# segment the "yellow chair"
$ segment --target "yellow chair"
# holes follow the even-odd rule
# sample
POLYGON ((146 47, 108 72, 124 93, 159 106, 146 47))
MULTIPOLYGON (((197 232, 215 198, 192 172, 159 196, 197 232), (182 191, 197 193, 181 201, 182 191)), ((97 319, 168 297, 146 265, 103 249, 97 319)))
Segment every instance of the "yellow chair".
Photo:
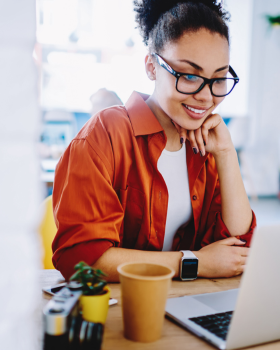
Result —
POLYGON ((51 245, 57 231, 57 227, 56 227, 53 215, 52 202, 52 196, 50 196, 46 198, 42 204, 45 210, 43 218, 41 223, 39 227, 39 232, 41 236, 43 245, 44 251, 43 263, 44 269, 54 269, 54 267, 52 261, 52 254, 53 256, 51 245))

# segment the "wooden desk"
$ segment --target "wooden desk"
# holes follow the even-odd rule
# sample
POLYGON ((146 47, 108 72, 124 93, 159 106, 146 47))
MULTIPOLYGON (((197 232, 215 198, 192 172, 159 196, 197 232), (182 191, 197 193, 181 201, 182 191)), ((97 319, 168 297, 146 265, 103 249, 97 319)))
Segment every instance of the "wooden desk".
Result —
MULTIPOLYGON (((213 350, 213 347, 179 326, 167 319, 164 320, 163 330, 163 334, 161 339, 153 343, 146 344, 133 342, 128 340, 123 337, 123 330, 121 306, 120 287, 119 283, 111 283, 110 287, 112 291, 112 297, 118 300, 118 304, 110 307, 106 323, 104 336, 102 350, 172 350, 180 350, 184 349, 191 350, 213 350)), ((185 282, 173 281, 168 297, 176 297, 186 295, 198 294, 208 292, 215 292, 222 291, 239 287, 240 277, 225 279, 199 279, 189 282, 185 282)), ((42 288, 50 285, 54 285, 63 281, 61 274, 55 270, 41 270, 41 284, 42 288)), ((280 341, 277 342, 271 343, 249 348, 260 350, 280 350, 280 341)), ((50 297, 42 293, 42 307, 46 304, 50 297)))

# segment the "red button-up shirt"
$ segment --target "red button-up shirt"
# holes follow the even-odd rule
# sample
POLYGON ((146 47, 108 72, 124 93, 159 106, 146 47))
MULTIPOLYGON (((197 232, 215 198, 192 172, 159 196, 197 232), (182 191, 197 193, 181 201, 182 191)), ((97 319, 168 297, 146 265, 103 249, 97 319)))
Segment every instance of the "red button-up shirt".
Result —
MULTIPOLYGON (((91 265, 108 249, 113 246, 133 249, 162 251, 164 238, 168 204, 168 191, 163 178, 157 168, 157 162, 167 142, 163 129, 145 101, 148 96, 133 92, 125 106, 111 107, 100 112, 91 118, 73 140, 61 158, 56 168, 53 195, 53 204, 55 220, 58 230, 53 243, 53 264, 67 278, 72 274, 74 265, 81 260, 91 265)), ((172 250, 188 249, 196 250, 215 241, 231 236, 221 217, 221 200, 218 176, 213 156, 209 152, 203 157, 193 154, 190 144, 186 141, 187 156, 186 161, 188 167, 189 185, 194 219, 186 226, 180 227, 174 238, 172 250)), ((253 230, 257 224, 253 213, 252 225, 248 233, 242 236, 249 246, 253 230)))

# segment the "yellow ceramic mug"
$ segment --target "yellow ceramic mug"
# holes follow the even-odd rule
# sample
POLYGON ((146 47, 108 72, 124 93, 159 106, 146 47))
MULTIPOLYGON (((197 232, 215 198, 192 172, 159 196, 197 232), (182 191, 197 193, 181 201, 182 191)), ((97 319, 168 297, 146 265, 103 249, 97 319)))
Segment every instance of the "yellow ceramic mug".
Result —
POLYGON ((108 312, 109 306, 109 301, 111 292, 110 288, 107 286, 103 289, 107 292, 101 295, 91 295, 93 296, 82 295, 80 299, 80 304, 82 311, 82 315, 83 319, 90 322, 97 323, 105 324, 108 312))

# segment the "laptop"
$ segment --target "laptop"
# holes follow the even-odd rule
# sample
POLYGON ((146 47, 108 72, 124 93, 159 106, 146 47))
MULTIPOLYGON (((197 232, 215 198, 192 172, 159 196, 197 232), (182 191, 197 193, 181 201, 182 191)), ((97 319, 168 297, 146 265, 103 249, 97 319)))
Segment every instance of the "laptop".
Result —
MULTIPOLYGON (((221 292, 211 293, 173 298, 167 300, 166 311, 167 316, 198 336, 220 349, 235 349, 272 341, 280 339, 280 225, 275 226, 265 226, 257 229, 254 233, 247 265, 241 280, 240 288, 221 292)), ((192 282, 183 282, 187 284, 192 282)))

